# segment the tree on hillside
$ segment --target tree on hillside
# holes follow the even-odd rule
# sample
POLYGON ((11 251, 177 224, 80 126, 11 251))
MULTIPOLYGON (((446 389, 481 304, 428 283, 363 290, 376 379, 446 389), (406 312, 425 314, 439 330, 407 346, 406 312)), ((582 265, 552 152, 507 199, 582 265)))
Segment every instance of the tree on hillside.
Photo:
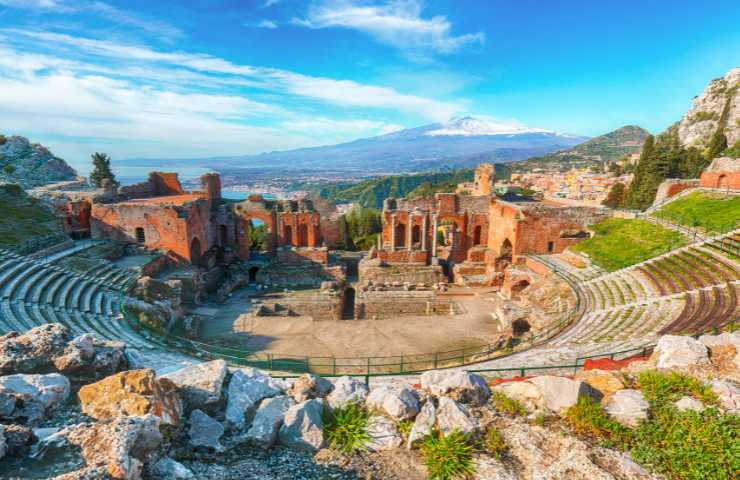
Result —
POLYGON ((104 180, 109 180, 112 184, 116 185, 118 184, 112 171, 110 165, 111 159, 107 154, 95 152, 91 157, 94 168, 90 175, 90 179, 94 185, 98 188, 102 187, 104 180))
POLYGON ((625 184, 618 182, 613 185, 608 194, 606 199, 602 203, 606 206, 612 208, 617 208, 622 207, 626 198, 627 190, 625 184))
POLYGON ((625 205, 630 208, 642 209, 646 208, 651 204, 654 193, 651 198, 650 192, 652 188, 656 171, 654 146, 655 140, 653 136, 649 134, 644 143, 640 157, 635 168, 635 174, 627 195, 625 205))

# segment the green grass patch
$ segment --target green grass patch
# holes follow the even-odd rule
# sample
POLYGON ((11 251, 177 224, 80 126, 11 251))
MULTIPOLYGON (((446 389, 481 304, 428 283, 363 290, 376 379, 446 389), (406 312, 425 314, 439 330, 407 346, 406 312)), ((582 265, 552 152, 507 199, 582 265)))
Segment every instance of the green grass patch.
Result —
POLYGON ((508 449, 503 437, 497 428, 492 424, 488 429, 483 440, 483 445, 486 452, 499 460, 501 460, 508 449))
POLYGON ((686 226, 699 228, 705 231, 714 232, 725 232, 740 226, 740 196, 730 196, 712 193, 693 192, 666 205, 656 212, 655 216, 686 226))
POLYGON ((495 390, 491 395, 491 402, 495 405, 496 410, 510 416, 526 416, 526 410, 518 400, 510 398, 503 393, 495 390))
POLYGON ((439 432, 435 432, 426 439, 421 446, 422 455, 428 471, 428 478, 434 480, 447 480, 471 476, 476 472, 472 457, 474 449, 470 442, 469 435, 457 431, 453 432, 446 436, 439 432))
POLYGON ((356 451, 366 451, 365 443, 370 439, 369 435, 367 431, 369 418, 369 413, 361 407, 351 403, 346 405, 332 410, 325 408, 324 413, 324 429, 329 446, 333 449, 346 454, 350 454, 356 451))
POLYGON ((9 246, 16 246, 31 238, 63 233, 59 219, 51 212, 42 206, 39 201, 27 195, 18 187, 14 185, 0 186, 0 245, 9 246))
POLYGON ((575 251, 587 254, 595 264, 609 271, 615 271, 641 262, 686 244, 684 237, 676 231, 642 220, 611 218, 591 227, 595 233, 593 237, 570 247, 575 251))
POLYGON ((691 396, 707 404, 716 404, 717 398, 709 386, 690 376, 676 372, 670 372, 666 373, 655 371, 645 371, 638 374, 638 383, 646 399, 652 404, 658 406, 676 401, 685 396, 691 396))
POLYGON ((566 413, 566 420, 574 431, 579 434, 598 439, 608 446, 614 446, 625 445, 628 440, 628 436, 629 430, 613 419, 604 411, 601 405, 588 396, 583 396, 578 399, 577 403, 568 409, 566 413))

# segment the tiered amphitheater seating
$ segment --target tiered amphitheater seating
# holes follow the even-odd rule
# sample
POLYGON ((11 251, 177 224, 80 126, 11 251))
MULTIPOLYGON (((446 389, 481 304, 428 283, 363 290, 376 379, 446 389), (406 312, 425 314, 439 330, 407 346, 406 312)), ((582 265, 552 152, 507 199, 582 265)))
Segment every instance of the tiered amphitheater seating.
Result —
POLYGON ((614 350, 625 346, 651 343, 658 335, 670 333, 696 333, 720 327, 740 316, 740 265, 730 256, 740 233, 734 232, 725 237, 681 248, 634 266, 610 273, 594 274, 594 270, 582 272, 555 255, 539 256, 534 258, 570 277, 571 282, 580 293, 584 314, 578 321, 550 343, 555 346, 593 345, 597 349, 607 345, 614 350))
MULTIPOLYGON (((161 349, 162 344, 156 339, 147 337, 133 330, 121 316, 118 305, 125 285, 136 276, 135 272, 122 269, 110 264, 96 271, 91 271, 81 274, 49 263, 65 256, 63 251, 46 262, 16 254, 7 250, 0 249, 0 334, 13 330, 24 331, 44 323, 54 322, 66 325, 74 334, 93 333, 104 339, 125 341, 131 347, 142 349, 161 349)), ((67 255, 80 250, 80 245, 68 249, 67 255)))

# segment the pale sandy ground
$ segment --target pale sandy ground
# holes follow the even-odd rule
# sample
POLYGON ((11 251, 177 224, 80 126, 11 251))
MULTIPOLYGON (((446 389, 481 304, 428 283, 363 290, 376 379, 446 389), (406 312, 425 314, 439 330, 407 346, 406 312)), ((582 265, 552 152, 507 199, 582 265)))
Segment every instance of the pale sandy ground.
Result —
POLYGON ((400 317, 391 319, 376 320, 317 321, 303 317, 259 317, 252 322, 248 334, 231 332, 231 326, 240 313, 247 309, 247 298, 241 292, 232 298, 204 328, 202 333, 204 338, 226 336, 247 348, 284 354, 315 356, 356 357, 427 353, 495 343, 500 338, 498 324, 491 314, 494 305, 492 296, 482 294, 459 298, 467 313, 451 316, 400 317))

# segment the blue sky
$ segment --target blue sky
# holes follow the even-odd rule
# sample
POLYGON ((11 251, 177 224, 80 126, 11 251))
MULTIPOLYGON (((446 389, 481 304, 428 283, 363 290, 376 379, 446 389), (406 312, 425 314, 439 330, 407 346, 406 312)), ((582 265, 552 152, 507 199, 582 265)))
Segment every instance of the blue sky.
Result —
POLYGON ((678 119, 709 80, 740 64, 740 3, 733 1, 426 0, 232 0, 186 1, 0 0, 0 133, 21 134, 45 144, 76 167, 84 166, 91 151, 106 151, 114 157, 193 157, 242 154, 335 143, 466 115, 480 116, 491 122, 508 123, 595 136, 626 124, 637 124, 657 133, 678 119))

